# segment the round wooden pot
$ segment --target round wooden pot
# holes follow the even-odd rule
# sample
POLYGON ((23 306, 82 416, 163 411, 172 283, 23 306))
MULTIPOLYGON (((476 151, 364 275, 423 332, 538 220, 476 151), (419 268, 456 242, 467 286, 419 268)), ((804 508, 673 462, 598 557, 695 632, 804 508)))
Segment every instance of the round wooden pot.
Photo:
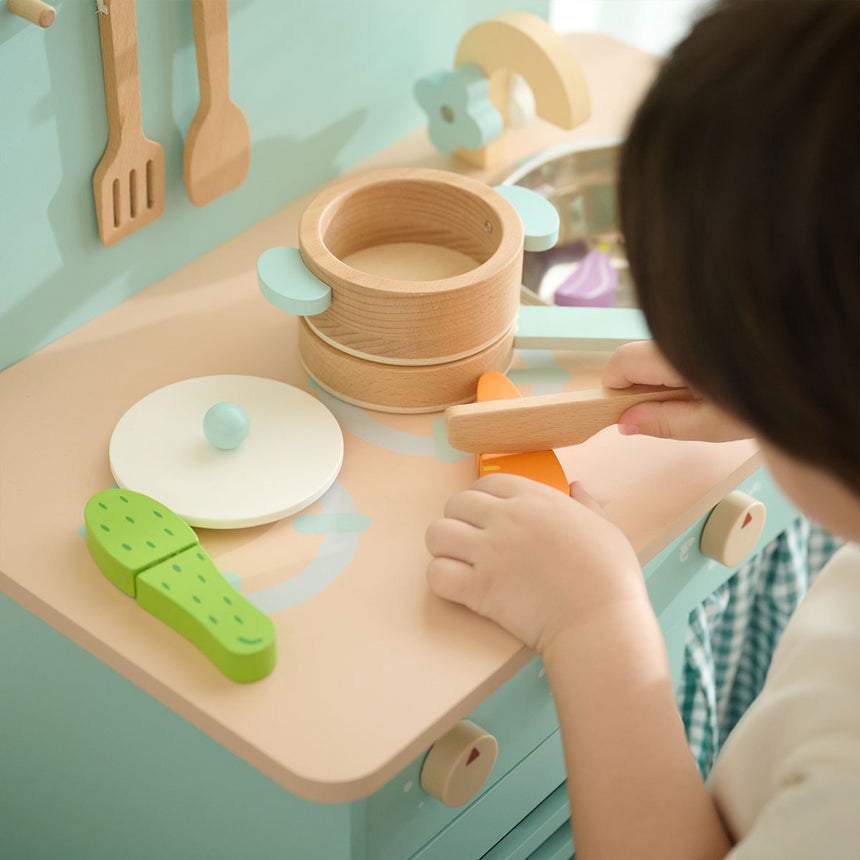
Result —
POLYGON ((304 212, 299 225, 299 251, 308 270, 332 289, 331 306, 307 320, 319 339, 353 356, 387 364, 412 365, 450 363, 488 348, 513 326, 516 319, 521 284, 524 234, 521 221, 513 206, 490 187, 474 179, 443 171, 427 169, 390 169, 364 174, 334 185, 317 196, 304 212), (461 275, 433 280, 397 280, 367 273, 343 261, 357 252, 380 246, 395 246, 405 242, 435 245, 468 255, 477 265, 461 275))
POLYGON ((492 370, 503 372, 509 367, 513 355, 514 325, 492 344, 474 354, 451 362, 419 365, 396 365, 379 363, 355 356, 334 347, 317 336, 303 317, 298 322, 298 342, 300 358, 309 375, 324 389, 346 402, 380 411, 405 413, 438 411, 457 404, 475 400, 477 381, 482 373, 492 370))

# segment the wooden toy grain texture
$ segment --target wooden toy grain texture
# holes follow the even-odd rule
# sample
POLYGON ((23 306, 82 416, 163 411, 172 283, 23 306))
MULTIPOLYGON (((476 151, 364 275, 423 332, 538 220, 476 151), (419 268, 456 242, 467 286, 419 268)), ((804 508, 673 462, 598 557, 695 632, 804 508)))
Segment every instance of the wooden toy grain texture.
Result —
POLYGON ((436 364, 453 361, 488 348, 508 330, 516 318, 522 271, 523 227, 515 208, 484 183, 448 172, 422 168, 375 171, 337 184, 316 197, 302 215, 299 230, 300 253, 310 272, 333 289, 330 309, 313 317, 312 326, 321 339, 362 359, 399 364, 436 364), (355 269, 342 260, 366 248, 399 243, 421 243, 443 246, 475 259, 476 268, 451 278, 412 281, 388 279, 355 269))
POLYGON ((690 400, 692 395, 688 388, 667 388, 660 386, 632 386, 625 389, 593 389, 516 399, 485 402, 452 407, 446 411, 445 422, 449 443, 458 450, 476 453, 515 453, 559 448, 584 442, 600 430, 616 422, 626 409, 642 402, 660 400, 690 400))
MULTIPOLYGON (((515 72, 526 81, 534 94, 536 115, 562 129, 573 129, 591 116, 591 102, 588 85, 583 69, 566 39, 557 33, 544 21, 536 16, 520 11, 507 11, 475 26, 462 37, 455 54, 455 67, 468 63, 478 65, 489 78, 489 97, 507 124, 509 81, 510 73, 515 72)), ((505 132, 486 146, 476 150, 458 149, 456 155, 479 167, 491 167, 505 159, 505 132)))
POLYGON ((458 360, 434 364, 410 365, 395 365, 369 361, 334 347, 317 336, 306 318, 298 320, 298 336, 299 356, 304 367, 322 388, 348 403, 380 411, 400 413, 439 411, 453 404, 462 404, 474 399, 476 380, 485 372, 490 370, 505 371, 513 358, 514 327, 488 347, 458 360))
POLYGON ((160 217, 164 207, 164 152, 159 144, 145 137, 142 127, 137 46, 135 0, 102 0, 107 12, 98 16, 108 123, 108 139, 105 151, 95 170, 93 177, 94 198, 100 239, 106 245, 111 245, 160 217))
MULTIPOLYGON (((563 468, 555 452, 551 449, 547 450, 510 454, 478 454, 476 458, 478 477, 494 473, 519 475, 543 483, 556 489, 565 494, 569 494, 569 483, 563 468)), ((496 372, 489 372, 482 375, 478 382, 477 393, 477 402, 485 402, 521 398, 521 394, 514 383, 504 374, 496 372)))
MULTIPOLYGON (((362 548, 348 574, 304 606, 273 617, 290 650, 269 682, 238 688, 199 670, 195 649, 173 649, 174 633, 134 605, 96 571, 84 547, 73 550, 82 499, 111 481, 104 449, 108 429, 131 401, 180 377, 243 371, 302 383, 294 347, 295 318, 285 319, 247 289, 254 277, 253 262, 264 248, 295 240, 302 203, 298 201, 0 375, 0 399, 18 419, 0 423, 0 494, 8 503, 0 520, 0 589, 35 615, 25 631, 14 628, 10 643, 26 666, 8 701, 48 703, 29 721, 10 726, 23 731, 50 718, 50 731, 62 730, 67 712, 93 694, 67 749, 75 767, 34 783, 30 756, 8 773, 23 789, 21 808, 37 822, 47 796, 67 813, 68 827, 40 828, 59 848, 42 856, 64 856, 70 834, 97 837, 111 857, 135 843, 150 857, 199 853, 202 831, 227 790, 246 799, 247 817, 225 816, 210 854, 241 856, 270 853, 316 860, 403 860, 433 837, 434 857, 480 857, 504 835, 490 825, 522 820, 532 807, 502 804, 508 778, 490 803, 474 806, 474 815, 435 825, 405 850, 378 851, 379 839, 349 849, 351 827, 388 779, 392 790, 379 796, 378 819, 398 834, 412 835, 434 813, 429 802, 408 822, 392 813, 391 796, 416 805, 397 774, 420 758, 438 736, 494 692, 511 694, 500 707, 511 730, 499 745, 506 772, 519 761, 510 752, 536 720, 520 708, 535 701, 532 688, 510 687, 527 660, 520 643, 458 608, 427 600, 422 530, 452 492, 471 481, 471 462, 449 467, 429 458, 409 457, 403 470, 392 469, 392 454, 349 436, 352 482, 360 509, 379 519, 379 527, 361 534, 362 548), (127 786, 144 786, 150 816, 125 816, 114 829, 102 827, 120 772, 131 774, 127 786), (163 749, 182 751, 171 763, 194 812, 180 820, 163 800, 164 770, 150 751, 164 737, 163 749), (88 687, 59 672, 68 700, 57 702, 52 648, 67 644, 92 677, 88 687), (118 701, 132 733, 111 731, 118 701), (80 757, 80 734, 105 713, 80 757), (146 828, 155 819, 176 822, 176 828, 146 828), (81 793, 79 775, 89 766, 88 792, 81 793), (200 294, 212 298, 208 313, 200 313, 200 294), (390 488, 406 481, 402 496, 390 488), (95 387, 81 387, 100 372, 95 387)), ((683 633, 690 608, 719 585, 715 571, 693 550, 688 568, 678 569, 674 561, 695 522, 761 463, 752 442, 675 444, 645 437, 620 440, 609 433, 559 453, 566 469, 600 498, 641 559, 666 566, 666 581, 685 580, 681 593, 667 585, 660 604, 681 629, 669 656, 683 667, 683 633)), ((594 81, 596 111, 588 135, 616 135, 654 71, 656 60, 599 34, 577 34, 570 42, 594 81)), ((305 547, 287 522, 255 531, 207 535, 205 542, 221 567, 238 571, 250 581, 283 561, 285 544, 302 559, 305 547)), ((420 131, 361 165, 363 169, 440 161, 420 131)), ((563 140, 559 129, 541 122, 510 135, 512 162, 563 140)), ((541 780, 554 767, 562 781, 560 745, 534 766, 541 780)), ((574 360, 575 385, 595 386, 600 372, 574 360)), ((768 500, 767 541, 790 519, 768 500)), ((12 825, 11 844, 30 847, 34 831, 12 825)), ((516 797, 540 797, 538 782, 516 788, 516 797)), ((44 753, 41 734, 27 750, 44 753)), ((474 719, 491 728, 481 710, 474 719)))
POLYGON ((56 15, 54 8, 41 0, 8 0, 8 8, 10 12, 43 28, 50 27, 54 22, 56 15))
POLYGON ((191 4, 200 96, 199 106, 188 129, 183 155, 183 169, 186 191, 194 206, 204 206, 226 193, 240 186, 246 178, 250 164, 251 140, 248 124, 244 114, 230 98, 229 79, 228 17, 226 0, 192 0, 191 4))

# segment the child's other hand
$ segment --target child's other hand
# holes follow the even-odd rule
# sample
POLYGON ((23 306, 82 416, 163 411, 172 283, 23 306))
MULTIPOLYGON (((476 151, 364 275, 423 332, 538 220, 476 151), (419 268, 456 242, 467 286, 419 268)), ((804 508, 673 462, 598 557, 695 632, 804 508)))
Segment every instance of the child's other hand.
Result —
POLYGON ((623 533, 605 517, 595 500, 577 484, 572 485, 570 498, 538 482, 511 475, 498 474, 482 477, 470 489, 453 496, 445 506, 444 517, 429 526, 425 543, 433 556, 426 574, 431 591, 491 619, 542 654, 562 630, 604 619, 610 623, 620 609, 626 612, 632 603, 648 608, 648 599, 637 557, 623 533))
MULTIPOLYGON (((748 438, 752 435, 751 431, 738 420, 707 401, 697 399, 690 401, 674 401, 642 403, 627 410, 618 421, 619 429, 626 435, 640 434, 679 440, 719 442, 748 438)), ((659 351, 653 341, 639 341, 623 345, 613 353, 604 371, 602 382, 605 388, 622 389, 634 384, 661 385, 672 387, 682 387, 688 385, 659 351)))

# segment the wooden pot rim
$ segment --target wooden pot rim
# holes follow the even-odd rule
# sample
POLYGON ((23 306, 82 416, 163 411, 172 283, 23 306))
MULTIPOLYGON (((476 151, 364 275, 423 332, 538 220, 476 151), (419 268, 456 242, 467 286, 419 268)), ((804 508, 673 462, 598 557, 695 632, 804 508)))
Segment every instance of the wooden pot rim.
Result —
MULTIPOLYGON (((416 295, 466 289, 492 279, 511 265, 512 260, 522 253, 523 229, 520 217, 511 203, 483 182, 447 171, 425 168, 392 168, 366 173, 337 183, 323 190, 304 211, 299 224, 299 248, 305 264, 314 275, 331 287, 333 305, 337 300, 337 289, 344 286, 380 293, 404 294, 404 281, 369 274, 344 263, 341 258, 368 247, 398 241, 423 241, 463 251, 479 264, 466 273, 443 279, 411 281, 416 295), (382 211, 382 218, 351 235, 343 220, 387 190, 395 188, 444 200, 446 207, 459 198, 470 203, 476 212, 487 216, 483 219, 467 219, 459 226, 467 228, 464 236, 453 223, 447 228, 440 218, 428 213, 429 228, 427 236, 384 240, 387 235, 398 236, 411 225, 404 223, 404 210, 395 203, 382 211), (441 241, 447 229, 451 231, 451 242, 441 241), (477 256, 464 248, 479 249, 477 256), (384 241, 372 241, 381 235, 384 241)), ((409 217, 420 217, 412 210, 407 213, 409 217)))

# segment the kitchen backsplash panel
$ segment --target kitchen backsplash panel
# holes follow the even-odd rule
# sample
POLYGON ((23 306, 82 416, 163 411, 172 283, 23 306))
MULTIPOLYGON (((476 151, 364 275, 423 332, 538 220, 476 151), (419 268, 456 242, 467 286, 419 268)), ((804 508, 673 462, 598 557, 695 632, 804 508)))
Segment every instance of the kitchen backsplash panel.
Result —
MULTIPOLYGON (((414 80, 430 71, 451 66, 458 40, 470 26, 510 7, 502 0, 439 0, 411 3, 382 0, 303 2, 296 0, 229 0, 230 91, 249 123, 252 141, 250 171, 241 187, 198 210, 188 199, 183 181, 182 154, 185 137, 199 98, 190 0, 138 0, 136 12, 143 133, 163 147, 165 162, 165 206, 163 216, 107 248, 99 241, 91 180, 108 138, 96 0, 53 0, 57 20, 46 30, 9 13, 5 0, 0 0, 0 225, 0 369, 5 368, 156 281, 423 124, 424 117, 411 95, 414 80)), ((521 0, 518 7, 547 18, 549 0, 521 0)))

